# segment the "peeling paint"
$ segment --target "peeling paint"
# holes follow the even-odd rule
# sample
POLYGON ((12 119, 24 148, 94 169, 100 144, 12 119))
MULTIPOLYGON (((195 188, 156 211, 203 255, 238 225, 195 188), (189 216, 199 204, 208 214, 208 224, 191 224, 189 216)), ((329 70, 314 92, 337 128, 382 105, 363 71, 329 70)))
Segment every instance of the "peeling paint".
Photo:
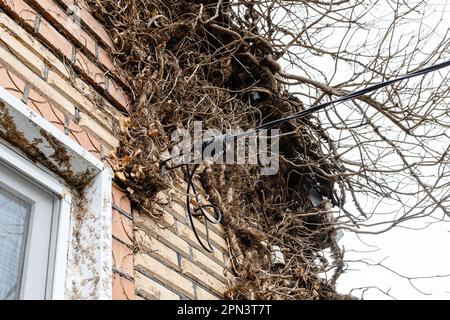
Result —
POLYGON ((40 131, 41 136, 46 140, 54 152, 49 158, 37 147, 44 142, 42 138, 36 138, 32 141, 28 141, 23 132, 19 131, 13 117, 9 113, 4 102, 0 101, 0 137, 2 138, 25 153, 28 158, 35 163, 39 163, 53 172, 64 180, 70 188, 81 190, 92 180, 93 176, 92 170, 88 169, 84 172, 75 175, 71 168, 70 158, 66 151, 64 145, 42 129, 40 131))

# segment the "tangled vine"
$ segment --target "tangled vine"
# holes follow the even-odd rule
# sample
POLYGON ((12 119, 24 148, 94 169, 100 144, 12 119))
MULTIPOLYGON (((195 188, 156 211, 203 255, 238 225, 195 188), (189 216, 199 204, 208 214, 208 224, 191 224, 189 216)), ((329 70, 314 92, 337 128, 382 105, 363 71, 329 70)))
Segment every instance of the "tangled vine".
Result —
MULTIPOLYGON (((160 177, 160 162, 174 144, 169 138, 176 128, 192 128, 195 121, 202 121, 205 129, 213 128, 222 131, 235 128, 248 129, 303 109, 303 103, 286 89, 288 84, 304 82, 317 88, 322 92, 321 96, 342 95, 349 91, 320 84, 306 78, 285 73, 280 66, 280 59, 287 55, 298 64, 302 64, 289 49, 299 40, 299 36, 293 35, 283 23, 271 21, 271 12, 282 6, 282 1, 176 0, 87 0, 96 17, 107 27, 115 44, 115 51, 111 53, 117 67, 114 76, 125 81, 128 91, 133 98, 133 106, 128 122, 121 124, 121 145, 115 152, 117 178, 125 184, 134 203, 142 210, 153 215, 152 204, 156 194, 167 187, 165 180, 160 177), (279 34, 291 35, 291 41, 283 42, 279 34)), ((202 165, 198 178, 209 196, 209 201, 221 209, 232 258, 232 269, 236 276, 224 296, 229 299, 339 299, 350 298, 336 293, 336 281, 344 269, 343 251, 336 242, 336 219, 331 213, 332 207, 343 207, 349 192, 353 195, 360 184, 350 178, 362 172, 349 171, 343 163, 336 144, 316 116, 284 123, 280 128, 280 161, 278 174, 271 176, 260 176, 258 165, 202 165), (272 264, 270 256, 274 245, 282 249, 286 264, 272 264), (332 254, 326 259, 321 251, 328 248, 332 254), (318 275, 331 272, 333 276, 326 278, 318 275)), ((360 102, 379 108, 379 103, 370 97, 362 97, 360 102)), ((362 221, 345 211, 350 226, 362 221)), ((398 112, 389 118, 397 124, 398 112)), ((365 177, 372 183, 368 166, 363 166, 369 173, 365 177)), ((315 6, 329 8, 326 4, 316 2, 315 6)), ((354 198, 357 207, 365 217, 363 210, 354 198)), ((286 15, 295 14, 286 8, 286 15)), ((363 123, 371 125, 369 118, 363 123)))

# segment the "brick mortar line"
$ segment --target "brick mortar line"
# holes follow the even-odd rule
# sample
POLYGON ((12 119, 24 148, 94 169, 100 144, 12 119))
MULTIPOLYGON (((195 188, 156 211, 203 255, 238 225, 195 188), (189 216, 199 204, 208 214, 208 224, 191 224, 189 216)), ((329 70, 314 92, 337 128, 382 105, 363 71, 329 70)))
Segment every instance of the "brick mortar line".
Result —
MULTIPOLYGON (((116 49, 112 47, 105 42, 100 35, 95 32, 88 24, 85 20, 80 18, 80 20, 82 24, 82 26, 85 32, 92 36, 96 41, 101 43, 105 50, 106 48, 114 50, 116 49)), ((60 0, 55 0, 56 4, 66 12, 67 12, 67 5, 63 2, 60 0)), ((103 24, 95 18, 92 14, 93 13, 89 12, 96 21, 101 25, 103 24)), ((106 34, 110 38, 111 42, 112 43, 113 43, 113 39, 111 39, 111 38, 105 30, 106 34)), ((78 6, 81 11, 83 9, 79 6, 78 6)))
MULTIPOLYGON (((46 22, 55 29, 57 33, 64 37, 75 49, 77 48, 83 52, 90 61, 92 63, 100 69, 105 75, 110 74, 118 86, 129 98, 129 94, 127 84, 123 82, 120 78, 112 73, 107 67, 102 64, 98 64, 94 54, 89 51, 82 43, 82 42, 66 32, 67 31, 62 32, 58 21, 56 24, 52 21, 47 20, 43 15, 49 12, 36 7, 33 3, 28 3, 28 1, 23 1, 27 4, 36 12, 36 20, 32 28, 25 23, 19 16, 20 22, 9 14, 6 14, 10 17, 17 23, 18 23, 27 29, 33 30, 33 36, 47 46, 51 48, 54 53, 56 53, 59 58, 71 60, 72 65, 76 67, 76 61, 73 61, 74 56, 72 53, 72 57, 67 57, 55 47, 56 44, 51 43, 46 39, 41 36, 38 32, 42 21, 46 22), (73 42, 78 42, 83 46, 76 44, 73 42), (73 41, 74 38, 77 41, 73 41)), ((82 74, 84 72, 76 72, 80 75, 89 83, 95 83, 94 80, 82 74)), ((117 111, 123 112, 125 111, 121 109, 127 106, 121 106, 120 108, 116 107, 117 111)), ((106 92, 106 98, 109 100, 107 96, 111 96, 110 92, 106 92)), ((110 101, 114 105, 118 103, 114 101, 110 101)), ((97 84, 95 85, 101 88, 101 85, 97 84)))
POLYGON ((137 293, 135 289, 135 296, 140 298, 146 301, 151 301, 151 299, 148 299, 144 297, 138 293, 137 293))
MULTIPOLYGON (((165 261, 167 260, 162 259, 156 255, 154 253, 158 251, 159 250, 153 250, 139 247, 137 253, 145 254, 161 263, 173 271, 175 271, 181 274, 181 272, 177 269, 172 266, 168 265, 165 261)), ((177 253, 178 255, 178 252, 174 252, 177 253)), ((178 261, 177 262, 178 264, 178 261)))
MULTIPOLYGON (((202 288, 203 289, 210 293, 212 293, 210 289, 208 289, 203 285, 199 284, 197 280, 187 275, 182 272, 181 265, 179 265, 180 269, 181 270, 178 270, 172 266, 169 266, 164 260, 159 257, 155 256, 144 251, 140 251, 148 255, 165 266, 171 270, 176 272, 184 278, 185 278, 196 284, 202 288)), ((190 261, 188 258, 187 260, 191 262, 210 276, 218 281, 228 287, 228 283, 227 282, 223 282, 223 279, 218 279, 215 275, 210 273, 201 266, 200 266, 193 261, 190 261)), ((134 267, 135 270, 138 270, 140 268, 134 267)), ((217 294, 214 295, 217 296, 217 294)))
POLYGON ((112 269, 113 273, 116 273, 120 276, 130 281, 134 282, 135 280, 132 276, 128 275, 127 274, 120 271, 113 267, 112 269))
POLYGON ((132 213, 127 213, 127 212, 116 205, 114 204, 112 204, 112 209, 115 210, 128 219, 132 221, 134 221, 134 217, 130 214, 132 213))
MULTIPOLYGON (((117 82, 119 86, 125 93, 129 96, 127 84, 117 75, 113 72, 114 70, 107 67, 102 61, 99 54, 100 50, 101 49, 108 53, 111 50, 115 50, 115 48, 112 48, 101 39, 87 24, 84 20, 81 19, 81 28, 86 34, 92 38, 95 44, 94 52, 89 51, 83 43, 75 37, 71 35, 69 31, 65 31, 61 32, 59 26, 54 25, 51 21, 47 21, 56 29, 68 40, 72 43, 77 42, 82 45, 73 45, 84 52, 91 61, 97 64, 105 73, 110 75, 113 80, 117 82), (71 41, 71 37, 77 41, 71 41)), ((61 8, 61 10, 67 13, 66 9, 63 8, 59 2, 60 1, 55 1, 56 5, 61 8)), ((111 64, 115 67, 112 57, 107 54, 111 64)), ((103 26, 101 22, 98 23, 103 26)), ((33 8, 35 6, 31 5, 33 8)), ((107 82, 107 79, 104 80, 107 82)), ((109 92, 109 88, 107 91, 109 92)))
MULTIPOLYGON (((36 33, 36 21, 31 25, 21 18, 19 17, 16 18, 17 14, 9 9, 4 10, 0 7, 0 12, 4 14, 14 21, 18 25, 26 30, 29 34, 31 36, 46 48, 50 50, 55 57, 61 61, 70 61, 72 66, 78 68, 75 64, 76 61, 73 61, 73 51, 71 57, 67 56, 55 47, 56 45, 55 43, 51 43, 48 39, 42 37, 42 35, 36 33)), ((100 86, 91 84, 95 81, 89 77, 84 75, 83 72, 77 72, 77 75, 81 77, 85 82, 90 84, 93 89, 110 103, 119 113, 124 113, 123 106, 119 103, 120 107, 118 107, 116 101, 112 101, 108 96, 112 96, 108 93, 102 94, 101 90, 95 88, 100 86)), ((39 20, 43 19, 46 21, 39 13, 35 11, 35 18, 39 20)), ((75 48, 74 44, 67 38, 55 29, 58 34, 62 36, 75 48)), ((123 92, 129 97, 128 93, 123 89, 127 86, 119 85, 123 92)), ((47 21, 51 27, 55 27, 54 26, 47 21)))
MULTIPOLYGON (((195 282, 197 286, 198 287, 199 287, 212 295, 217 298, 221 300, 224 300, 224 297, 221 297, 217 295, 217 294, 213 292, 209 289, 207 288, 203 285, 199 283, 195 282)), ((228 283, 227 286, 228 288, 228 283)))
MULTIPOLYGON (((164 238, 159 236, 156 232, 152 231, 150 227, 146 226, 145 223, 136 227, 140 230, 144 231, 146 234, 151 236, 168 247, 177 252, 179 250, 175 250, 171 247, 175 247, 179 248, 176 244, 172 243, 164 238)), ((176 236, 182 241, 190 245, 197 250, 201 251, 200 246, 196 247, 179 235, 168 228, 159 228, 162 230, 166 232, 170 232, 174 235, 176 236)), ((208 258, 218 265, 223 268, 225 268, 224 262, 219 260, 215 257, 208 257, 207 255, 208 258)), ((185 253, 181 250, 180 249, 180 254, 184 257, 198 266, 202 268, 202 267, 198 265, 195 261, 191 260, 189 253, 185 253)), ((220 249, 215 248, 218 250, 220 249)))
MULTIPOLYGON (((21 24, 19 18, 15 19, 4 10, 0 10, 2 23, 2 27, 8 33, 8 37, 12 37, 15 41, 19 42, 23 49, 32 51, 33 56, 37 59, 42 61, 42 63, 47 67, 41 75, 41 71, 32 70, 46 81, 48 80, 49 71, 48 64, 52 65, 52 60, 55 59, 58 65, 55 69, 51 68, 52 70, 67 83, 70 84, 71 80, 68 69, 68 65, 63 63, 63 60, 70 60, 73 64, 73 57, 65 56, 65 54, 63 59, 60 58, 55 50, 50 49, 49 45, 43 41, 36 41, 37 35, 30 31, 32 28, 31 23, 27 24, 21 24), (34 40, 30 44, 30 39, 34 40), (64 70, 60 70, 62 66, 64 70)), ((90 99, 78 86, 73 86, 77 90, 79 94, 82 94, 84 99, 90 99)), ((119 114, 109 114, 116 118, 119 114)), ((68 42, 72 49, 74 47, 72 43, 68 42)), ((82 83, 94 89, 84 81, 82 83)), ((111 107, 119 112, 121 112, 111 105, 111 107)), ((99 95, 102 92, 96 91, 99 95)), ((22 57, 20 60, 24 61, 22 57)))
MULTIPOLYGON (((11 30, 8 25, 2 26, 8 33, 8 37, 19 43, 22 47, 11 50, 10 45, 5 42, 3 48, 11 53, 17 61, 19 63, 26 69, 27 74, 21 71, 20 76, 25 82, 32 83, 33 89, 43 86, 50 86, 55 93, 67 101, 67 104, 72 104, 75 109, 77 104, 81 106, 83 105, 82 100, 77 100, 76 97, 71 94, 65 94, 63 89, 64 85, 71 86, 69 81, 63 78, 58 72, 48 70, 48 60, 33 48, 22 42, 20 35, 17 35, 15 31, 11 30), (27 60, 26 57, 15 52, 23 50, 28 51, 32 54, 31 60, 27 60), (43 64, 44 68, 41 74, 36 71, 37 67, 41 70, 41 66, 35 63, 43 64), (48 83, 48 77, 52 74, 52 83, 48 83), (38 81, 36 77, 34 82, 30 79, 34 76, 40 77, 38 81), (62 81, 56 83, 53 75, 56 75, 57 79, 62 81), (60 83, 64 84, 62 87, 60 83)), ((103 129, 107 137, 102 134, 102 136, 98 138, 110 145, 111 144, 112 134, 108 132, 108 128, 105 123, 105 120, 102 119, 88 106, 83 112, 89 120, 94 122, 103 129), (111 136, 109 140, 107 136, 110 136, 111 136)), ((75 94, 89 101, 89 99, 84 93, 79 91, 78 87, 72 86, 75 94)), ((53 103, 55 101, 50 97, 46 97, 42 93, 41 95, 53 103)), ((110 114, 105 114, 108 118, 108 120, 113 119, 114 115, 110 114)))
MULTIPOLYGON (((135 267, 135 271, 138 272, 147 278, 155 282, 172 292, 178 295, 183 298, 188 300, 192 300, 192 299, 187 297, 187 296, 182 293, 178 292, 177 290, 171 287, 165 283, 149 275, 143 270, 142 270, 139 268, 135 267)), ((188 280, 190 280, 189 278, 188 280)))
MULTIPOLYGON (((7 54, 5 57, 0 58, 0 60, 5 59, 2 63, 4 68, 12 72, 23 81, 30 86, 30 89, 41 96, 44 102, 54 106, 57 110, 63 114, 68 113, 72 116, 75 109, 75 104, 72 103, 71 97, 64 96, 61 92, 61 87, 56 87, 41 78, 43 77, 36 73, 28 64, 34 61, 24 61, 20 55, 10 50, 8 45, 2 45, 0 40, 0 50, 5 50, 7 54)), ((83 113, 85 114, 84 125, 80 129, 87 134, 90 140, 91 140, 93 134, 96 140, 109 146, 114 147, 115 141, 110 134, 104 124, 96 116, 91 114, 91 110, 86 109, 83 113)), ((61 120, 61 125, 65 125, 61 120)), ((65 134, 68 134, 67 130, 65 130, 65 134)), ((37 66, 35 63, 33 66, 37 66)))
MULTIPOLYGON (((218 245, 218 243, 210 238, 211 245, 212 245, 214 250, 217 251, 221 254, 225 252, 224 248, 218 245)), ((193 248, 194 248, 202 252, 205 250, 201 247, 201 246, 196 239, 189 239, 196 244, 192 244, 193 248)), ((220 258, 213 255, 209 258, 211 259, 217 263, 223 265, 223 259, 222 257, 220 258)), ((198 232, 201 239, 205 242, 206 242, 206 238, 202 233, 198 232)), ((187 225, 183 226, 189 230, 189 232, 193 232, 192 227, 187 225)), ((181 232, 177 234, 180 238, 184 239, 181 232)), ((185 240, 186 242, 190 243, 189 241, 185 240)))
MULTIPOLYGON (((210 227, 210 231, 214 232, 216 235, 223 238, 226 237, 226 232, 222 231, 215 226, 211 224, 210 227)), ((175 194, 175 195, 171 196, 173 197, 172 202, 173 202, 181 206, 185 206, 185 200, 183 200, 175 194)), ((189 227, 190 227, 190 224, 189 219, 187 215, 187 212, 185 212, 185 221, 179 221, 181 222, 185 225, 189 227)), ((165 205, 159 205, 162 207, 166 206, 172 211, 176 211, 167 204, 165 205)), ((199 219, 195 218, 198 222, 202 223, 199 219)), ((174 190, 179 191, 178 189, 174 189, 174 190)))
POLYGON ((154 256, 150 253, 148 253, 144 251, 140 250, 140 252, 145 254, 151 257, 155 260, 156 260, 162 264, 166 267, 180 274, 181 275, 185 276, 185 275, 181 273, 181 272, 178 268, 174 268, 173 266, 168 265, 166 261, 165 260, 160 258, 161 257, 154 256))
POLYGON ((122 240, 118 238, 113 234, 112 237, 112 239, 116 240, 118 242, 123 245, 125 245, 129 249, 133 251, 134 248, 128 244, 126 243, 122 240))
MULTIPOLYGON (((192 230, 192 226, 186 221, 181 221, 179 218, 180 214, 177 214, 175 209, 174 209, 167 205, 162 205, 158 204, 162 211, 163 212, 168 214, 172 216, 176 222, 175 225, 176 234, 181 237, 181 233, 179 230, 180 228, 178 224, 179 223, 184 227, 189 229, 192 230)), ((213 247, 217 250, 222 253, 226 253, 225 249, 217 242, 210 237, 210 241, 212 242, 213 247)), ((221 235, 214 230, 209 227, 209 232, 213 233, 214 235, 222 239, 226 242, 226 237, 221 235)), ((202 228, 201 231, 197 229, 199 235, 202 239, 202 240, 206 241, 206 233, 202 228)), ((200 220, 199 223, 203 223, 200 220)), ((202 227, 204 228, 204 223, 202 227)), ((220 262, 223 263, 223 261, 220 262)))
POLYGON ((198 286, 196 282, 193 282, 194 299, 194 300, 198 300, 198 294, 197 290, 198 286))
MULTIPOLYGON (((163 209, 164 209, 173 216, 181 216, 181 214, 177 214, 175 209, 171 207, 168 205, 163 205, 159 204, 159 206, 163 209)), ((212 224, 209 224, 209 232, 213 233, 217 236, 221 238, 225 238, 225 234, 221 234, 220 230, 217 229, 217 227, 211 227, 212 224)), ((187 213, 185 213, 186 217, 183 221, 179 220, 177 220, 185 226, 191 228, 190 223, 187 216, 187 213)), ((205 238, 205 230, 204 232, 203 228, 201 232, 199 232, 201 237, 205 238)), ((193 218, 200 223, 204 225, 204 223, 195 217, 193 218)), ((183 205, 175 201, 175 203, 176 203, 181 206, 183 205)))
MULTIPOLYGON (((181 253, 175 250, 171 249, 172 250, 176 252, 177 256, 178 265, 178 269, 173 267, 173 266, 168 265, 166 261, 160 257, 156 256, 154 253, 155 251, 142 250, 140 249, 141 252, 148 255, 162 264, 166 267, 176 272, 181 275, 185 278, 187 278, 192 281, 198 281, 194 279, 183 273, 181 266, 182 260, 183 258, 190 262, 207 273, 207 274, 221 283, 227 286, 228 286, 228 283, 223 281, 227 279, 224 275, 223 279, 219 279, 215 274, 210 272, 197 262, 185 256, 181 253)), ((225 270, 225 267, 222 267, 223 270, 225 270)), ((202 288, 204 288, 203 285, 202 288)))
MULTIPOLYGON (((41 16, 41 21, 44 20, 68 40, 75 45, 78 49, 82 50, 84 54, 94 62, 97 60, 94 53, 87 49, 85 44, 83 44, 83 41, 79 39, 75 36, 69 31, 58 21, 52 16, 51 12, 55 12, 51 9, 47 11, 45 8, 35 4, 33 0, 25 0, 25 2, 37 12, 37 14, 41 16), (45 18, 45 15, 49 16, 52 18, 50 19, 45 18)), ((51 0, 55 5, 61 9, 61 11, 67 15, 67 19, 70 19, 65 9, 61 7, 57 1, 51 0)), ((90 36, 95 43, 98 42, 94 38, 92 34, 81 28, 85 32, 90 36)), ((106 66, 99 64, 103 69, 107 70, 106 66)), ((61 16, 62 18, 66 18, 65 16, 61 16)), ((58 11, 56 13, 59 17, 58 11)))
MULTIPOLYGON (((195 286, 199 287, 215 297, 221 300, 225 299, 224 298, 211 291, 212 290, 208 288, 203 285, 196 280, 180 272, 178 272, 180 275, 192 282, 192 283, 194 287, 194 295, 197 299, 198 294, 196 289, 195 286)), ((161 285, 172 292, 190 300, 192 300, 181 293, 180 293, 175 289, 171 287, 167 284, 153 277, 148 274, 143 270, 142 271, 139 267, 135 267, 134 270, 140 273, 149 279, 150 279, 161 285)), ((156 261, 157 260, 172 270, 176 271, 175 269, 165 264, 159 259, 157 259, 154 257, 156 261)), ((228 288, 228 284, 226 284, 227 286, 228 288)))
MULTIPOLYGON (((206 268, 205 265, 198 261, 192 260, 194 259, 184 258, 187 260, 194 264, 194 265, 198 267, 222 283, 226 284, 228 283, 224 282, 224 279, 228 279, 226 277, 222 275, 221 277, 216 276, 216 274, 221 274, 218 272, 210 272, 208 269, 210 268, 206 268), (221 278, 222 277, 224 278, 221 278)), ((218 265, 220 266, 222 271, 226 270, 226 266, 222 266, 218 265)))
MULTIPOLYGON (((206 289, 207 288, 205 286, 200 284, 199 281, 194 278, 194 276, 191 276, 187 274, 180 272, 180 274, 192 281, 192 282, 197 284, 204 289, 205 288, 209 293, 211 289, 206 289)), ((229 286, 230 285, 226 282, 223 282, 225 281, 219 279, 212 274, 210 273, 202 267, 195 265, 199 268, 206 273, 207 273, 207 275, 215 279, 228 288, 229 286)), ((218 290, 217 287, 216 289, 218 290)))

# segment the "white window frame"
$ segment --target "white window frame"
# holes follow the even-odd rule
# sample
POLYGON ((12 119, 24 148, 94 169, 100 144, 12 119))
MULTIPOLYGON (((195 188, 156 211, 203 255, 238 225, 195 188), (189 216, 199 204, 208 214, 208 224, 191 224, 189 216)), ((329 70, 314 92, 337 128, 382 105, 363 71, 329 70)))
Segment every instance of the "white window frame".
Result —
MULTIPOLYGON (((24 176, 35 181, 40 185, 60 198, 61 202, 54 252, 54 264, 51 294, 51 299, 61 300, 66 299, 91 299, 108 300, 112 298, 112 218, 111 197, 112 179, 111 170, 100 161, 19 100, 0 86, 0 102, 6 105, 6 110, 13 119, 19 131, 23 133, 29 142, 36 138, 42 138, 41 130, 61 143, 69 156, 74 174, 85 172, 88 168, 94 178, 84 191, 84 196, 88 207, 82 221, 78 221, 73 205, 74 199, 71 191, 61 179, 42 165, 31 162, 21 150, 0 139, 0 160, 21 173, 24 176), (75 239, 75 233, 83 235, 79 239, 75 239)), ((38 146, 44 154, 49 156, 53 153, 48 145, 42 143, 38 146)))
MULTIPOLYGON (((51 225, 52 233, 50 236, 50 248, 48 260, 49 262, 47 273, 47 291, 45 294, 45 299, 57 299, 63 297, 60 288, 64 288, 64 283, 65 279, 61 275, 65 274, 67 263, 66 259, 68 252, 70 214, 71 210, 72 196, 70 190, 60 181, 40 167, 30 162, 21 155, 20 151, 0 139, 0 164, 5 165, 7 169, 11 170, 12 175, 18 175, 25 180, 33 181, 47 192, 54 196, 58 200, 53 209, 51 225)), ((34 264, 34 262, 28 260, 24 268, 24 273, 28 268, 28 264, 34 264)), ((22 291, 21 298, 28 298, 27 293, 22 291)), ((16 190, 21 193, 23 190, 16 190)))

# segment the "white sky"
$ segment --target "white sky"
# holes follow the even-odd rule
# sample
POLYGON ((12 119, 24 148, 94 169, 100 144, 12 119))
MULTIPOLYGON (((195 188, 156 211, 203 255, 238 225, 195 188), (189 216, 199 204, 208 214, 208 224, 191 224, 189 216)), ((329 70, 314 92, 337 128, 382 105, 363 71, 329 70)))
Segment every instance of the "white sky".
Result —
MULTIPOLYGON (((379 235, 362 235, 359 240, 356 235, 346 233, 339 244, 350 250, 377 250, 369 253, 348 252, 346 256, 347 260, 356 260, 362 257, 370 258, 370 263, 377 263, 384 259, 382 264, 407 277, 418 277, 440 275, 450 275, 450 225, 448 221, 434 224, 423 230, 411 230, 403 228, 396 228, 386 233, 379 235)), ((409 281, 379 266, 370 266, 360 263, 349 263, 349 271, 340 278, 337 289, 343 292, 349 292, 352 288, 373 286, 378 287, 398 299, 450 299, 450 277, 412 280, 412 284, 419 290, 428 294, 426 295, 420 293, 411 285, 409 281)), ((440 40, 440 36, 450 29, 450 15, 445 1, 428 1, 429 5, 434 5, 425 19, 425 24, 434 27, 437 23, 437 32, 429 40, 430 46, 440 40)), ((377 289, 371 289, 364 294, 364 299, 385 299, 390 298, 377 289)), ((425 227, 429 221, 419 220, 406 225, 417 228, 425 227)), ((415 24, 402 26, 401 33, 415 32, 415 24)), ((353 292, 357 296, 362 294, 362 290, 353 292)), ((446 141, 447 146, 450 141, 446 141)))
MULTIPOLYGON (((424 230, 414 231, 401 228, 397 228, 380 235, 365 235, 360 238, 368 245, 364 245, 354 234, 346 233, 339 244, 349 250, 378 250, 370 253, 347 252, 346 259, 350 260, 365 257, 370 258, 370 263, 376 263, 387 257, 383 264, 408 277, 439 275, 450 274, 450 223, 445 223, 435 224, 424 230)), ((420 290, 432 295, 423 295, 412 287, 408 280, 400 277, 378 266, 371 267, 361 263, 349 263, 349 271, 342 275, 338 283, 338 291, 345 293, 349 292, 352 288, 375 286, 386 292, 390 290, 390 294, 397 299, 450 299, 450 277, 430 279, 413 280, 413 284, 420 290)), ((364 294, 364 299, 388 299, 389 297, 376 289, 371 289, 364 294)), ((362 291, 352 292, 356 296, 361 296, 362 291)))
MULTIPOLYGON (((368 263, 375 264, 383 260, 384 265, 401 274, 408 277, 426 277, 438 275, 450 275, 450 223, 448 218, 447 221, 431 225, 427 228, 422 230, 411 230, 397 227, 386 233, 377 235, 362 235, 358 238, 355 234, 346 232, 339 244, 345 247, 346 251, 345 259, 350 261, 365 258, 368 263)), ((369 266, 363 263, 349 263, 347 272, 341 276, 338 282, 338 291, 342 293, 349 293, 352 289, 362 287, 373 287, 364 293, 364 299, 390 299, 390 297, 374 287, 378 287, 398 299, 450 299, 450 277, 446 277, 412 280, 412 284, 427 294, 420 293, 405 279, 379 266, 369 266)), ((434 0, 426 2, 430 6, 425 18, 425 24, 432 28, 437 25, 436 31, 429 38, 429 48, 438 43, 444 33, 450 30, 450 8, 445 1, 434 0)), ((321 57, 309 57, 308 63, 318 65, 329 79, 334 72, 334 61, 327 56, 321 57)), ((389 17, 384 11, 383 6, 371 12, 372 17, 379 18, 373 27, 372 36, 377 39, 377 28, 383 28, 390 22, 389 17)), ((333 79, 333 84, 345 80, 351 68, 341 66, 333 79)), ((418 23, 411 22, 400 27, 399 34, 415 34, 418 23)), ((339 30, 329 30, 335 35, 326 38, 328 48, 332 45, 332 40, 339 44, 339 30)), ((424 228, 431 220, 412 221, 407 227, 424 228)), ((391 212, 397 210, 386 202, 377 208, 379 212, 391 212)), ((354 45, 366 39, 356 36, 351 40, 354 45)), ((372 203, 369 198, 366 204, 367 211, 371 213, 372 203)), ((352 294, 360 298, 363 290, 354 290, 352 294)), ((290 70, 291 74, 297 72, 304 76, 300 70, 290 70)), ((442 141, 443 145, 448 146, 450 141, 442 141)), ((317 80, 321 80, 321 76, 317 74, 317 80)), ((417 14, 423 17, 423 12, 417 14)), ((374 217, 375 221, 380 218, 374 217)))

